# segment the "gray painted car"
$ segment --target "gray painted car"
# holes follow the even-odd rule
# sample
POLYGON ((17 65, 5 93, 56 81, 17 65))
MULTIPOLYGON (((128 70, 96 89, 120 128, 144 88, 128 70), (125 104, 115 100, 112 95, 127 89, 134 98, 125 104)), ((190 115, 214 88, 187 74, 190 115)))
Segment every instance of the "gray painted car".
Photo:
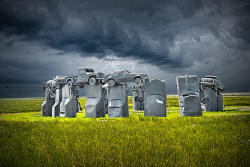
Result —
POLYGON ((187 75, 183 76, 178 76, 176 77, 177 91, 179 99, 179 107, 180 115, 183 116, 201 116, 202 114, 200 99, 200 95, 199 82, 197 75, 187 75))
POLYGON ((144 82, 147 78, 147 75, 142 73, 130 73, 129 71, 125 70, 118 70, 120 71, 115 71, 111 73, 110 73, 104 77, 104 82, 108 83, 109 86, 114 86, 114 85, 119 83, 134 82, 139 85, 140 84, 144 82))
POLYGON ((206 111, 222 111, 223 109, 223 97, 221 93, 223 91, 224 87, 220 79, 219 80, 216 76, 210 75, 208 75, 200 79, 201 100, 201 104, 203 109, 206 111))
POLYGON ((104 74, 102 73, 95 73, 93 69, 89 68, 80 68, 76 69, 78 70, 78 83, 84 83, 82 84, 89 83, 91 85, 95 85, 97 81, 101 81, 104 76, 104 74))
POLYGON ((200 79, 200 83, 202 87, 210 87, 216 90, 221 90, 221 92, 224 88, 224 86, 220 79, 219 80, 216 76, 210 75, 206 75, 206 76, 200 79))

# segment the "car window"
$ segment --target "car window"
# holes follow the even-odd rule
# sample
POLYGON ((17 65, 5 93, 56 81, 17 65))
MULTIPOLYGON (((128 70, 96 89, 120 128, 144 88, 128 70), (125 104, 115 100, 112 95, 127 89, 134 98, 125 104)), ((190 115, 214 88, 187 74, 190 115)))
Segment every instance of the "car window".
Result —
POLYGON ((109 102, 109 107, 122 107, 124 104, 124 100, 120 99, 114 99, 110 101, 109 102))

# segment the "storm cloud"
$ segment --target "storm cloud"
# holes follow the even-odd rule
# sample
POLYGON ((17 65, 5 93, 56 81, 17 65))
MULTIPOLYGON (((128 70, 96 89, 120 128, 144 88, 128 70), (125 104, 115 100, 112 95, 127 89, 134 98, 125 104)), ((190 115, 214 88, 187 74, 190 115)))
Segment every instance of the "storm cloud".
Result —
POLYGON ((146 72, 153 78, 167 79, 169 91, 175 93, 175 76, 188 73, 202 76, 206 74, 218 75, 225 83, 226 91, 245 91, 250 89, 249 69, 250 55, 250 2, 243 0, 236 1, 224 0, 191 0, 187 1, 175 0, 160 0, 156 1, 144 0, 107 0, 103 1, 95 0, 74 0, 70 1, 58 0, 37 1, 27 0, 20 1, 4 0, 0 2, 0 73, 1 77, 0 82, 3 98, 7 93, 3 89, 8 88, 12 85, 22 85, 29 84, 36 85, 51 78, 56 74, 67 75, 74 75, 76 67, 85 66, 93 67, 98 71, 105 71, 128 68, 129 71, 146 72))

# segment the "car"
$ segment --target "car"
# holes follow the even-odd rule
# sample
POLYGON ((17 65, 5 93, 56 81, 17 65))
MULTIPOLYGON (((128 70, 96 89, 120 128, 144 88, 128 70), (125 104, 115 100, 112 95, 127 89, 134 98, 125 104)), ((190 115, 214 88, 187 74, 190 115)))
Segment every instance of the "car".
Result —
POLYGON ((45 90, 46 89, 48 89, 48 92, 47 96, 53 101, 55 100, 55 91, 56 89, 55 84, 55 80, 48 80, 47 82, 42 84, 42 88, 45 90))
POLYGON ((70 77, 64 76, 54 76, 53 80, 49 80, 45 83, 42 84, 43 89, 44 89, 48 88, 49 90, 49 97, 52 99, 56 98, 55 97, 56 88, 57 89, 58 89, 67 83, 67 82, 70 77))
POLYGON ((89 68, 80 68, 76 69, 78 70, 78 83, 89 83, 91 85, 95 85, 98 79, 100 79, 99 76, 100 76, 99 73, 95 73, 93 69, 89 68))
POLYGON ((217 90, 217 89, 222 90, 224 89, 224 85, 222 84, 221 80, 216 77, 217 76, 210 75, 206 75, 206 76, 200 79, 200 85, 203 87, 210 87, 217 90))
POLYGON ((124 82, 134 82, 138 85, 142 83, 147 79, 147 75, 142 73, 130 73, 129 71, 125 70, 118 70, 120 71, 115 71, 110 73, 104 77, 104 82, 105 82, 110 86, 114 86, 116 84, 124 82))

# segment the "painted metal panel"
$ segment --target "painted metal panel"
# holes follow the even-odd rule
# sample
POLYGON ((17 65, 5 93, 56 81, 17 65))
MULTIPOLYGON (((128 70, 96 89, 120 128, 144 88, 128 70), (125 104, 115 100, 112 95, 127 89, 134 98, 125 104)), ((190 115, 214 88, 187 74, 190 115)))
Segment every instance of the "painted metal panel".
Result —
POLYGON ((154 79, 152 80, 146 80, 145 83, 145 103, 144 116, 151 116, 162 117, 166 117, 166 82, 163 80, 154 79))

